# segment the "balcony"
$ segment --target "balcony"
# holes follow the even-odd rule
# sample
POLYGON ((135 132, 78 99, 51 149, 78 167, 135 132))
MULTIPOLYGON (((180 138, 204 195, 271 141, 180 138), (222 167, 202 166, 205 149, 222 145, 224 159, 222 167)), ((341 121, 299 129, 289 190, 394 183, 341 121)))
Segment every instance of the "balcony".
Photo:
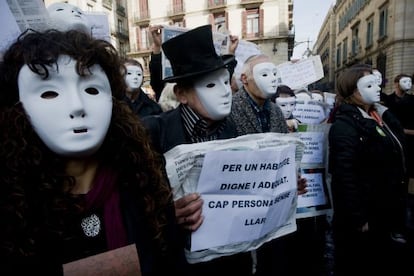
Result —
POLYGON ((208 0, 207 3, 207 9, 213 12, 222 11, 224 11, 226 7, 227 3, 227 1, 225 0, 208 0))
POLYGON ((144 10, 146 11, 141 11, 135 14, 133 18, 133 20, 134 24, 141 25, 145 25, 149 24, 150 20, 150 14, 148 10, 144 10))
POLYGON ((127 29, 122 28, 118 27, 119 28, 112 28, 111 31, 112 35, 113 35, 120 39, 127 40, 129 39, 129 33, 127 29))
POLYGON ((246 8, 252 8, 259 7, 263 2, 263 0, 241 0, 240 4, 246 8))
POLYGON ((116 10, 118 14, 124 17, 126 16, 125 9, 125 7, 119 4, 116 5, 116 10))
POLYGON ((102 0, 102 5, 107 8, 107 9, 112 10, 112 5, 113 1, 111 0, 102 0))
POLYGON ((170 18, 174 20, 174 19, 183 18, 185 14, 185 7, 183 2, 179 3, 175 3, 170 5, 168 9, 167 14, 170 18))

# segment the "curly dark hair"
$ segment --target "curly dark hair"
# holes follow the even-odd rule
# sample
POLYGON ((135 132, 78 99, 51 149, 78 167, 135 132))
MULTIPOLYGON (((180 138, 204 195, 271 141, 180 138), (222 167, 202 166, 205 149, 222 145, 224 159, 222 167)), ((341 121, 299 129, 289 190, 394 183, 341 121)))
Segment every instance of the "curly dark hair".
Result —
POLYGON ((42 33, 30 32, 21 35, 18 39, 6 52, 0 65, 0 166, 1 170, 0 179, 1 190, 0 195, 0 255, 19 256, 30 256, 36 253, 35 237, 51 234, 65 239, 64 218, 82 211, 83 205, 77 196, 69 193, 67 187, 75 186, 75 178, 65 172, 66 159, 49 150, 34 131, 20 102, 17 82, 19 71, 26 63, 33 72, 47 78, 48 74, 47 66, 56 65, 59 55, 67 55, 76 60, 78 75, 86 74, 88 69, 95 64, 99 64, 105 72, 111 85, 113 100, 112 118, 104 143, 96 154, 101 163, 114 169, 118 176, 117 185, 128 192, 144 210, 147 227, 153 235, 153 244, 162 250, 166 248, 166 240, 165 226, 167 222, 166 210, 173 206, 171 189, 165 174, 163 159, 151 147, 149 136, 138 118, 122 100, 125 88, 125 83, 120 71, 122 64, 114 47, 106 41, 93 39, 86 34, 76 31, 61 32, 54 30, 49 30, 42 33))

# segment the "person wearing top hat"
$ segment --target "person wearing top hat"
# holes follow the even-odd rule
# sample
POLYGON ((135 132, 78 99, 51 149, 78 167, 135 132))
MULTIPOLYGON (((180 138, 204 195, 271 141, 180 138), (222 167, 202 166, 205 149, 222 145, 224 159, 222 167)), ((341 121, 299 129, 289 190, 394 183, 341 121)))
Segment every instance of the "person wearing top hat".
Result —
MULTIPOLYGON (((156 99, 159 102, 164 89, 167 83, 174 84, 171 82, 167 82, 162 79, 162 64, 161 49, 162 39, 163 25, 154 25, 149 27, 149 31, 153 42, 151 56, 149 64, 150 77, 150 84, 155 93, 156 99)), ((229 35, 230 41, 228 52, 229 55, 234 55, 238 44, 238 37, 234 35, 229 35)), ((237 63, 235 59, 229 64, 228 68, 232 75, 237 63)), ((232 82, 231 85, 235 85, 232 82)))
MULTIPOLYGON (((231 110, 232 94, 230 83, 231 75, 228 69, 236 63, 233 55, 220 56, 216 54, 213 42, 211 25, 203 25, 170 39, 162 44, 162 49, 171 63, 173 75, 164 79, 165 82, 175 82, 174 92, 180 104, 177 108, 163 113, 157 116, 148 116, 142 119, 151 136, 155 146, 160 153, 164 153, 176 146, 182 144, 194 143, 220 139, 235 138, 237 134, 234 124, 227 119, 231 110)), ((226 271, 231 271, 236 275, 252 275, 252 261, 249 251, 219 258, 210 261, 188 265, 191 275, 213 275, 221 274, 226 271)), ((202 210, 203 200, 199 194, 192 193, 175 200, 175 207, 177 220, 183 231, 183 248, 185 235, 197 230, 203 222, 202 210)))

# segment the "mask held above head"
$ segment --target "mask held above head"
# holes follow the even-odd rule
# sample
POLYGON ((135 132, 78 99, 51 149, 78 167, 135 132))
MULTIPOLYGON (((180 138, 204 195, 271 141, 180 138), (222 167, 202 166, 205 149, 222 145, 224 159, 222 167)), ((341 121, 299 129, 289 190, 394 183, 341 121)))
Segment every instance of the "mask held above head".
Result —
POLYGON ((50 19, 51 27, 52 28, 62 31, 74 30, 78 30, 88 34, 91 34, 90 24, 86 16, 81 9, 68 3, 53 3, 47 7, 49 14, 50 19))

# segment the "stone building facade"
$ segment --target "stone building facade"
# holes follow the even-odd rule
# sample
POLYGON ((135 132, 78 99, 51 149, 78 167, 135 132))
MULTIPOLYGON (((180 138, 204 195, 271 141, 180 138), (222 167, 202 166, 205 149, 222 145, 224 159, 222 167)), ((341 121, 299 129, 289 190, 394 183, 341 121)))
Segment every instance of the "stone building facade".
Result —
POLYGON ((322 87, 334 88, 336 78, 341 71, 350 66, 357 63, 367 63, 380 70, 383 75, 383 91, 390 94, 393 90, 393 80, 395 76, 401 73, 412 75, 414 71, 414 1, 408 0, 337 0, 334 8, 330 10, 320 31, 314 49, 314 53, 321 55, 326 77, 317 84, 322 87))

